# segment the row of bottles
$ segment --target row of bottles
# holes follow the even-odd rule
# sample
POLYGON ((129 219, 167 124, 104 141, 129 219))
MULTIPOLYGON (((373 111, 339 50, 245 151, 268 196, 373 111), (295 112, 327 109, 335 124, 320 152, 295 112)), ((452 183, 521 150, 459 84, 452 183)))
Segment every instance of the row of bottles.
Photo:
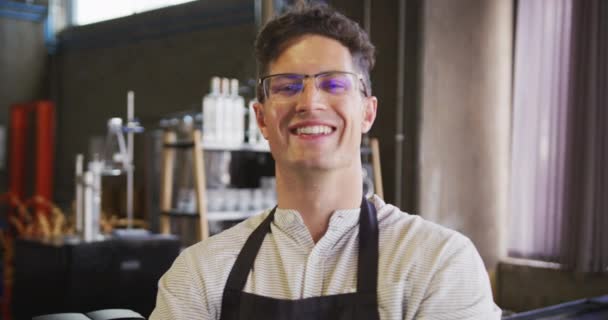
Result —
POLYGON ((233 79, 215 77, 211 78, 210 91, 203 99, 202 105, 203 125, 203 144, 228 147, 236 147, 241 145, 246 141, 251 144, 259 144, 264 142, 258 129, 253 108, 253 101, 249 103, 248 109, 245 104, 245 99, 239 93, 239 83, 237 79, 233 79), (245 125, 247 122, 247 131, 245 125))

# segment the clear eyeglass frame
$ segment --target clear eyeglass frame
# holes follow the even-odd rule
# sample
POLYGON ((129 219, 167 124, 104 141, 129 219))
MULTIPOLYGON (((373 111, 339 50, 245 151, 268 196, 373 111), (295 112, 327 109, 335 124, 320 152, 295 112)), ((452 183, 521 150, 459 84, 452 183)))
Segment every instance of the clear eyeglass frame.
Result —
POLYGON ((366 97, 369 96, 364 78, 361 74, 347 71, 327 71, 312 75, 292 73, 287 73, 273 74, 262 77, 258 80, 258 84, 262 89, 265 100, 281 102, 294 101, 303 92, 306 79, 312 78, 316 89, 332 97, 343 97, 356 91, 356 88, 361 89, 361 93, 366 97), (271 92, 273 82, 281 82, 281 92, 271 92), (353 80, 348 84, 348 88, 341 86, 346 84, 339 80, 345 77, 353 80), (331 87, 324 86, 324 80, 329 80, 331 87))

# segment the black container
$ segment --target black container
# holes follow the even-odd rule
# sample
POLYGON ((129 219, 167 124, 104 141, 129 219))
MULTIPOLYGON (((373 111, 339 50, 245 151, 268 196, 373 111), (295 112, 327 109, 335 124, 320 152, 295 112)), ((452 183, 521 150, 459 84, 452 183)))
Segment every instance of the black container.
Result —
POLYGON ((17 240, 15 250, 15 278, 12 309, 14 320, 29 319, 36 315, 66 312, 86 313, 94 310, 118 308, 133 310, 147 317, 154 309, 158 280, 168 269, 179 253, 180 244, 176 237, 159 235, 146 235, 137 237, 115 238, 90 243, 79 241, 46 242, 35 240, 17 240))

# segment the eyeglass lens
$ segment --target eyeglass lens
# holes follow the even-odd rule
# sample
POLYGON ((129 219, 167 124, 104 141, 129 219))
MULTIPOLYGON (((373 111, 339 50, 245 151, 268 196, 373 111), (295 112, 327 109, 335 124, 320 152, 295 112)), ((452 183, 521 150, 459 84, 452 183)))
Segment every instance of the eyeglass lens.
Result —
MULTIPOLYGON (((310 76, 303 75, 290 74, 272 76, 264 79, 264 84, 268 98, 276 97, 287 98, 297 96, 304 88, 304 80, 310 76)), ((332 95, 341 95, 351 92, 356 83, 356 76, 350 73, 338 72, 332 72, 315 75, 314 79, 316 88, 332 95)))

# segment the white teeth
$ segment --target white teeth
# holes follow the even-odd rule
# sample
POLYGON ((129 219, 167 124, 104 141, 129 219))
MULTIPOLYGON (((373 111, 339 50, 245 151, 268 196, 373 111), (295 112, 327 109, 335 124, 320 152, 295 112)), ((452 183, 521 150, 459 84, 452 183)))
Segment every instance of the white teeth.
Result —
POLYGON ((297 134, 315 135, 324 134, 328 134, 332 132, 331 128, 327 126, 318 125, 316 126, 310 126, 297 128, 296 131, 297 134))

